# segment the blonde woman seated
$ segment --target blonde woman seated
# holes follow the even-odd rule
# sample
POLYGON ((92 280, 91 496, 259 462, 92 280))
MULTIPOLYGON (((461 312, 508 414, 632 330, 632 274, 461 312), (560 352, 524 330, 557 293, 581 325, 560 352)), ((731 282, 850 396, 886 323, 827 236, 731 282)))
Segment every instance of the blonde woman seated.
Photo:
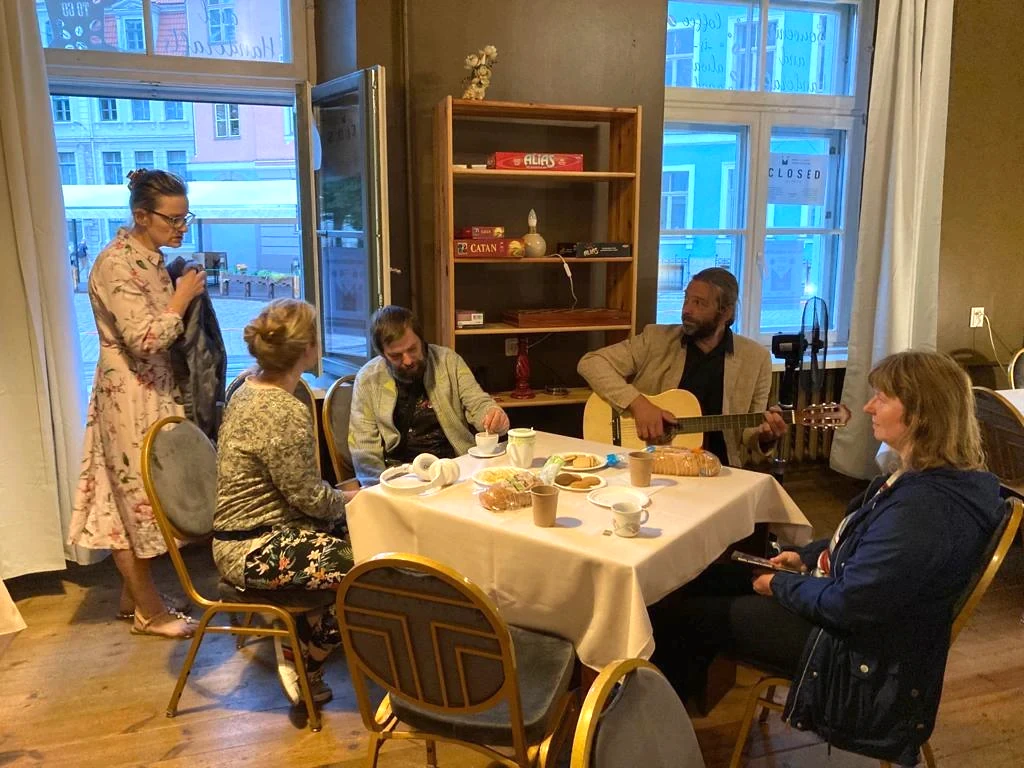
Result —
MULTIPOLYGON (((292 394, 303 371, 314 365, 319 354, 315 312, 309 303, 291 299, 272 300, 244 330, 244 339, 259 368, 231 397, 220 431, 218 447, 218 497, 214 525, 213 554, 222 576, 236 586, 263 589, 335 589, 353 563, 350 543, 342 535, 346 501, 356 493, 338 491, 322 480, 315 459, 313 425, 307 408, 292 394)), ((323 704, 333 693, 323 680, 323 661, 341 642, 333 604, 328 608, 297 617, 298 633, 314 699, 323 704)), ((294 705, 299 702, 300 693, 291 650, 275 638, 280 682, 294 705)))

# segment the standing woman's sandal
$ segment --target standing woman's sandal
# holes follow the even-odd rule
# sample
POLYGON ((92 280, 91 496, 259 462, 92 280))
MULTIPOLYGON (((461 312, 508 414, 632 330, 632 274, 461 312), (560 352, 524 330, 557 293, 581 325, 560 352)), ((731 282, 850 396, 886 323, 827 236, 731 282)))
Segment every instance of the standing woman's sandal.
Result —
POLYGON ((157 636, 175 639, 187 639, 193 637, 194 633, 192 626, 192 620, 188 617, 166 611, 160 613, 148 619, 143 618, 136 610, 131 629, 131 634, 157 636))
MULTIPOLYGON (((190 601, 183 596, 176 597, 160 592, 160 599, 166 607, 168 612, 175 614, 182 615, 186 614, 192 607, 190 601)), ((129 621, 133 620, 135 613, 134 607, 126 608, 120 606, 115 616, 117 620, 129 621)))

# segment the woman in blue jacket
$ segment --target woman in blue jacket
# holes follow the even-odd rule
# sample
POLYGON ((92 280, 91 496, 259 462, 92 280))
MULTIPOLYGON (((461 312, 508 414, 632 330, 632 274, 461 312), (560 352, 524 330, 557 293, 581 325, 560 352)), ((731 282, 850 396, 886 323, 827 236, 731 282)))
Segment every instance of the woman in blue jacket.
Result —
POLYGON ((868 375, 874 394, 863 410, 871 416, 874 437, 889 444, 901 457, 900 469, 875 481, 855 503, 832 537, 777 556, 774 561, 803 573, 757 572, 737 589, 736 571, 714 566, 699 579, 654 608, 657 660, 679 669, 681 657, 689 679, 694 680, 692 658, 708 660, 723 649, 793 677, 783 717, 798 729, 815 731, 834 746, 903 765, 916 765, 920 748, 932 732, 939 703, 955 605, 970 581, 1002 516, 998 480, 986 471, 969 378, 950 358, 936 353, 909 351, 885 357, 868 375))

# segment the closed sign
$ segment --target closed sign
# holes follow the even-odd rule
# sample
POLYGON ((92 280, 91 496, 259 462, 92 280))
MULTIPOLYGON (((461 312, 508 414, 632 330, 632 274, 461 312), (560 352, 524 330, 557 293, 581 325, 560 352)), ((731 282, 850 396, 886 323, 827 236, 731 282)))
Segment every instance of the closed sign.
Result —
POLYGON ((783 153, 771 153, 768 174, 768 203, 784 205, 824 205, 825 195, 829 156, 818 155, 783 153))

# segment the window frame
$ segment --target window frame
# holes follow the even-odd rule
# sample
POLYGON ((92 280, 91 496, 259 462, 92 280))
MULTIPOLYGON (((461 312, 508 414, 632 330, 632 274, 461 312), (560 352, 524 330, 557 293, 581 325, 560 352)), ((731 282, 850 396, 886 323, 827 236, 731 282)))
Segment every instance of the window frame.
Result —
MULTIPOLYGON (((745 195, 746 220, 727 230, 741 236, 742 273, 737 275, 741 290, 739 321, 740 332, 768 346, 772 333, 760 333, 764 260, 764 238, 767 233, 767 175, 761 171, 769 155, 772 127, 817 128, 847 131, 842 215, 844 232, 841 245, 841 263, 835 266, 838 285, 836 306, 829 306, 835 326, 828 339, 832 345, 845 348, 849 334, 860 209, 860 187, 864 158, 872 37, 877 9, 871 0, 842 0, 845 5, 857 7, 856 67, 845 74, 855 82, 851 95, 808 94, 762 90, 766 46, 759 46, 758 91, 666 86, 663 133, 680 124, 701 124, 747 126, 749 139, 746 158, 747 171, 736 176, 741 195, 745 195)), ((812 12, 830 5, 826 2, 780 2, 761 0, 758 11, 762 40, 772 14, 789 10, 812 12)), ((842 39, 848 41, 854 32, 846 26, 842 39)), ((653 306, 657 306, 658 287, 655 283, 653 306)))
MULTIPOLYGON (((666 166, 662 167, 662 178, 664 182, 664 173, 686 173, 686 206, 683 227, 664 227, 661 231, 670 233, 677 230, 688 230, 693 229, 695 176, 696 166, 692 164, 666 166)), ((671 198, 678 195, 682 190, 665 192, 663 184, 660 199, 660 211, 664 213, 666 203, 670 203, 671 198)), ((669 224, 675 223, 670 220, 669 224)))
MULTIPOLYGON (((288 0, 281 13, 287 17, 289 31, 280 44, 289 61, 257 61, 242 59, 161 55, 154 54, 153 0, 141 0, 147 49, 144 54, 115 51, 89 51, 52 48, 44 48, 48 88, 52 95, 87 98, 91 110, 93 100, 143 98, 162 101, 225 103, 286 107, 295 111, 295 162, 300 192, 312 186, 312 109, 308 99, 300 99, 301 90, 317 80, 314 30, 315 8, 310 0, 288 0)), ((309 248, 304 238, 300 240, 303 297, 322 310, 318 289, 319 257, 317 248, 309 248)), ((304 233, 314 216, 307 211, 308 195, 299 194, 296 227, 304 233)), ((183 105, 182 120, 189 119, 183 105)))
POLYGON ((78 171, 77 156, 74 151, 57 151, 58 166, 62 185, 73 185, 78 183, 78 171), (70 181, 65 180, 65 170, 70 170, 73 177, 70 181), (72 159, 70 163, 63 162, 68 156, 72 159))
POLYGON ((240 128, 240 105, 236 103, 224 102, 213 104, 214 138, 218 140, 229 139, 237 139, 241 137, 240 128), (220 116, 221 108, 224 108, 226 115, 223 117, 220 116), (223 123, 225 132, 221 133, 221 127, 223 123), (235 113, 233 118, 231 115, 232 108, 235 113))
POLYGON ((186 120, 184 106, 184 102, 179 100, 165 100, 162 102, 163 106, 163 118, 165 122, 173 122, 182 121, 186 120), (167 108, 169 104, 175 104, 178 106, 179 114, 173 117, 169 116, 167 108))
POLYGON ((118 99, 106 96, 97 98, 98 122, 112 123, 119 121, 119 114, 118 99))
POLYGON ((103 171, 104 184, 109 185, 121 184, 124 177, 124 160, 122 150, 101 150, 100 155, 100 166, 103 171), (117 165, 118 171, 114 180, 110 181, 111 176, 108 172, 108 168, 112 168, 113 164, 108 162, 108 156, 113 156, 117 155, 117 165))
POLYGON ((71 102, 68 96, 59 95, 57 96, 51 96, 51 105, 54 124, 59 123, 63 124, 72 122, 71 111, 71 102), (61 113, 66 113, 66 117, 62 118, 58 116, 61 113), (59 101, 63 109, 58 108, 59 101))
POLYGON ((188 150, 165 149, 165 163, 164 168, 168 171, 176 174, 187 182, 188 180, 188 150), (184 169, 184 173, 179 172, 177 168, 179 164, 175 163, 175 167, 172 167, 170 156, 172 152, 180 152, 184 157, 184 162, 180 166, 184 169))
POLYGON ((131 118, 131 122, 152 122, 152 111, 150 101, 146 99, 132 99, 131 118))

